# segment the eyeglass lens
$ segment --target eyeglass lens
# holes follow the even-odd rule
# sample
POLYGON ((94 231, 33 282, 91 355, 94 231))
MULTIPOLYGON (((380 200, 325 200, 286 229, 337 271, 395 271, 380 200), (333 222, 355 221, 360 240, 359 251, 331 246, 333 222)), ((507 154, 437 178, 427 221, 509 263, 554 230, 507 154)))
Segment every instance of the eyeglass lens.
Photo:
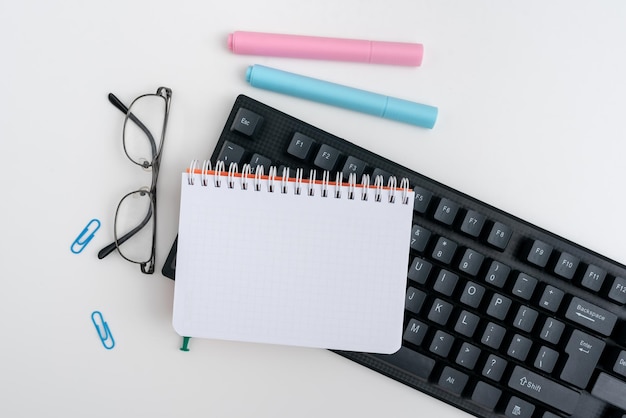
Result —
POLYGON ((159 153, 161 149, 164 125, 164 117, 166 109, 166 102, 162 96, 149 94, 141 96, 134 101, 130 107, 124 124, 123 137, 123 143, 126 154, 131 161, 141 166, 146 167, 151 166, 159 153))

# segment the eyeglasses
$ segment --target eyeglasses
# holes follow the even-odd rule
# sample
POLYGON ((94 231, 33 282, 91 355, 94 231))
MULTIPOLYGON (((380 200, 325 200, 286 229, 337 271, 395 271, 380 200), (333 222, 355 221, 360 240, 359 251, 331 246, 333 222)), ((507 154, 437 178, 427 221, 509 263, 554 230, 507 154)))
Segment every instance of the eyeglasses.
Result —
POLYGON ((152 172, 150 185, 128 193, 120 201, 116 209, 114 225, 114 241, 98 252, 98 259, 104 258, 116 249, 123 258, 133 263, 139 264, 143 273, 150 274, 154 273, 155 261, 157 190, 157 182, 164 139, 166 132, 172 93, 171 88, 159 87, 155 94, 145 94, 136 98, 128 108, 114 94, 109 94, 108 98, 110 102, 126 115, 123 127, 122 138, 124 151, 129 160, 146 172, 152 172))

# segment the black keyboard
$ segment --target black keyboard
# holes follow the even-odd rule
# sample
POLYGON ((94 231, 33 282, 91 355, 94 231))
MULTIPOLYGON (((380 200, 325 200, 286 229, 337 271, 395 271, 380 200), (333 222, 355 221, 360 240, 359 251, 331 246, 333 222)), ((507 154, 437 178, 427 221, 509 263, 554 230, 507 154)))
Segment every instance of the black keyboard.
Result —
MULTIPOLYGON (((626 411, 626 267, 620 264, 313 126, 241 94, 236 100, 211 158, 212 163, 219 161, 264 167, 266 174, 270 166, 277 166, 279 175, 284 167, 325 170, 357 174, 359 182, 362 175, 407 177, 415 193, 410 259, 407 267, 408 275, 402 348, 394 355, 383 355, 336 351, 341 355, 476 416, 486 417, 533 418, 573 417, 580 418, 622 418, 626 411)), ((165 276, 175 279, 176 246, 175 242, 162 271, 165 276)))

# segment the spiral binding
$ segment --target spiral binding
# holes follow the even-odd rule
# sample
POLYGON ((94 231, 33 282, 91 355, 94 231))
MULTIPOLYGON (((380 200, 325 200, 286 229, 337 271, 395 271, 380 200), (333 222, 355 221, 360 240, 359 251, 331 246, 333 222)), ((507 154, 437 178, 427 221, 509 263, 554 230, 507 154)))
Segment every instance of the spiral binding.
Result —
POLYGON ((303 180, 303 169, 298 167, 293 178, 289 176, 290 168, 285 168, 279 179, 276 166, 271 166, 266 177, 263 166, 257 166, 253 175, 250 164, 244 164, 240 173, 238 163, 230 163, 227 171, 223 161, 218 161, 213 169, 210 160, 204 160, 200 169, 198 165, 198 160, 192 160, 187 175, 187 181, 189 185, 195 185, 195 179, 193 174, 200 174, 200 185, 204 187, 208 186, 212 180, 213 187, 222 187, 223 181, 228 188, 235 188, 237 184, 242 190, 248 190, 252 181, 252 191, 262 191, 262 182, 266 182, 268 191, 272 193, 277 192, 284 194, 289 193, 289 185, 294 184, 293 191, 295 195, 301 195, 304 189, 307 196, 315 196, 316 190, 315 186, 319 186, 322 197, 332 196, 338 199, 342 198, 342 186, 347 186, 347 199, 354 200, 359 193, 360 200, 367 201, 372 191, 375 202, 381 202, 385 200, 390 203, 396 203, 396 190, 401 190, 401 204, 409 204, 409 182, 407 178, 402 178, 399 185, 395 176, 390 176, 386 187, 382 176, 376 176, 373 185, 370 184, 370 175, 364 174, 359 188, 357 184, 355 172, 349 175, 347 183, 343 183, 343 173, 337 172, 333 183, 330 179, 331 175, 327 169, 323 171, 321 181, 317 181, 317 171, 311 168, 308 180, 303 180))

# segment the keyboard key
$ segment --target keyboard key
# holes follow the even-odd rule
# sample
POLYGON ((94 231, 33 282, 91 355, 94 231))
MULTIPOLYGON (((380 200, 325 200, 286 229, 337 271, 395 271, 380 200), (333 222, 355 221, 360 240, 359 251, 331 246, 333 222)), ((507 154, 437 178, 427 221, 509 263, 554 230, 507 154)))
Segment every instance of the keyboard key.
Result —
POLYGON ((555 267, 554 272, 559 276, 566 279, 571 280, 573 277, 577 269, 579 264, 579 260, 575 257, 569 253, 563 252, 560 256, 555 267))
POLYGON ((626 381, 624 381, 608 375, 605 373, 600 373, 590 393, 597 398, 605 401, 616 407, 626 411, 626 396, 623 395, 626 393, 626 381))
POLYGON ((422 258, 416 257, 413 261, 408 271, 408 278, 413 281, 422 285, 426 283, 428 279, 430 272, 432 268, 432 264, 422 258))
POLYGON ((591 303, 575 297, 571 301, 566 313, 566 318, 567 318, 573 321, 605 336, 610 336, 617 320, 617 316, 591 303))
POLYGON ((529 333, 531 332, 533 328, 538 317, 538 312, 535 310, 526 306, 521 306, 518 311, 516 317, 513 322, 514 327, 529 333))
POLYGON ((494 294, 488 306, 487 310, 487 314, 497 319, 504 320, 507 314, 512 303, 510 299, 502 295, 498 294, 494 294))
POLYGON ((251 174, 255 174, 259 166, 263 167, 263 173, 267 175, 269 171, 271 164, 271 160, 268 158, 257 153, 255 153, 251 158, 250 162, 251 170, 251 174))
POLYGON ((249 110, 244 108, 240 108, 237 112, 230 129, 231 131, 240 133, 248 137, 252 137, 255 133, 259 131, 262 125, 264 118, 257 114, 249 110))
POLYGON ((447 357, 452 347, 454 340, 453 336, 445 332, 438 330, 435 334, 430 346, 429 351, 442 357, 447 357))
POLYGON ((509 356, 521 361, 525 361, 529 353, 532 346, 532 341, 525 337, 518 334, 515 334, 509 346, 507 353, 509 356))
POLYGON ((502 394, 501 390, 484 382, 480 381, 476 385, 471 397, 472 401, 480 405, 486 409, 492 411, 494 410, 502 394))
POLYGON ((626 377, 626 350, 622 350, 619 354, 615 362, 613 369, 614 372, 626 377))
POLYGON ((433 195, 434 194, 430 191, 418 186, 413 187, 414 193, 414 211, 422 214, 426 212, 433 195))
POLYGON ((445 264, 450 264, 458 246, 456 243, 444 237, 440 237, 434 249, 431 257, 445 264))
POLYGON ((455 361, 458 365, 462 366, 467 369, 472 370, 475 366, 482 351, 477 347, 469 343, 464 342, 461 347, 458 353, 455 361))
POLYGON ((299 159, 304 160, 308 159, 315 143, 313 139, 301 133, 295 132, 286 152, 299 159))
POLYGON ((603 269, 594 265, 589 265, 585 273, 581 282, 581 285, 587 288, 596 292, 600 290, 604 282, 606 275, 606 271, 603 269))
POLYGON ((568 414, 572 414, 576 409, 580 397, 580 393, 558 383, 526 369, 520 366, 516 366, 508 382, 508 387, 529 397, 539 401, 568 414))
POLYGON ((474 210, 469 210, 466 214, 464 218, 463 222, 461 226, 461 231, 469 235, 474 237, 478 237, 481 233, 486 220, 485 216, 474 210))
POLYGON ((472 249, 468 248, 465 252, 463 257, 459 265, 459 268, 462 272, 472 276, 476 276, 484 260, 484 256, 472 249))
POLYGON ((447 296, 451 296, 459 279, 459 276, 453 273, 446 270, 442 269, 439 274, 433 286, 434 290, 447 296))
POLYGON ((403 335, 404 340, 416 345, 421 345, 428 329, 427 325, 415 319, 411 319, 408 324, 403 335))
POLYGON ((318 151, 314 161, 314 165, 324 170, 330 171, 334 170, 336 164, 340 155, 339 151, 323 143, 318 151))
POLYGON ((527 261, 537 266, 542 268, 546 266, 551 254, 553 250, 553 247, 539 240, 535 240, 532 245, 527 257, 527 261))
POLYGON ((565 324, 564 323, 553 318, 547 318, 542 329, 540 334, 540 338, 555 345, 558 344, 565 328, 565 324))
POLYGON ((531 277, 524 273, 520 273, 516 281, 512 290, 513 294, 526 300, 530 299, 538 282, 535 278, 531 277))
POLYGON ((411 233, 411 240, 410 245, 411 249, 419 252, 423 252, 427 245, 431 236, 432 235, 430 231, 426 229, 419 225, 413 225, 411 233))
POLYGON ((411 286, 407 290, 406 294, 405 309, 413 313, 418 314, 422 308, 426 297, 426 293, 411 286))
POLYGON ((495 350, 499 349, 506 333, 506 329, 499 325, 489 322, 485 330, 481 339, 481 342, 485 345, 494 349, 495 350))
POLYGON ((352 156, 348 156, 343 166, 342 170, 344 181, 348 181, 350 174, 356 174, 356 182, 360 183, 366 164, 362 161, 352 156))
POLYGON ((451 200, 444 198, 440 202, 434 215, 434 218, 440 222, 446 225, 451 225, 454 221, 459 210, 459 205, 451 200))
POLYGON ((375 357, 396 367, 403 371, 414 374, 413 375, 422 379, 428 379, 435 365, 435 360, 420 353, 414 351, 405 347, 401 347, 397 352, 391 355, 375 355, 375 357))
POLYGON ((485 277, 485 281, 499 288, 502 288, 506 282, 506 281, 511 270, 508 266, 496 261, 493 261, 485 277))
POLYGON ((217 160, 225 162, 224 163, 227 171, 231 163, 241 164, 245 152, 244 148, 238 145, 228 141, 225 141, 223 146, 218 156, 217 160))
POLYGON ((513 396, 510 400, 505 410, 505 416, 509 418, 531 418, 533 413, 535 409, 534 405, 530 403, 513 396))
POLYGON ((455 331, 469 338, 473 336, 476 329, 479 323, 480 319, 478 316, 470 312, 463 310, 460 315, 455 326, 455 331))
POLYGON ((468 282, 466 285, 462 295, 460 299, 461 303, 476 308, 478 307, 480 303, 485 292, 485 288, 473 282, 468 282))
POLYGON ((549 374, 553 371, 559 356, 558 352, 546 346, 542 346, 537 354, 536 359, 534 363, 534 367, 545 372, 549 374))
POLYGON ((543 308, 549 311, 554 313, 558 310, 562 300, 564 296, 564 292, 559 289, 549 285, 544 289, 539 305, 543 308))
POLYGON ((487 239, 487 242, 496 248, 500 250, 504 250, 507 246, 512 234, 511 228, 504 224, 497 221, 493 226, 487 239))
POLYGON ((434 302, 428 315, 428 319, 440 325, 444 325, 447 323, 452 311, 453 307, 451 304, 438 298, 434 302))
POLYGON ((469 379, 469 377, 465 374, 448 366, 446 366, 443 371, 437 384, 443 389, 447 391, 456 395, 460 395, 464 389, 469 379))
POLYGON ((620 304, 626 304, 626 279, 620 277, 616 277, 611 288, 609 292, 608 297, 614 301, 620 304))
POLYGON ((508 362, 500 357, 493 354, 490 354, 486 362, 482 372, 482 375, 496 382, 500 381, 507 366, 508 362))
POLYGON ((375 181, 378 176, 381 176, 383 180, 383 184, 386 185, 388 184, 388 181, 391 176, 391 174, 390 173, 378 168, 375 168, 370 178, 370 183, 372 186, 375 182, 375 181))
POLYGON ((586 387, 592 375, 605 347, 605 343, 597 338, 589 335, 576 329, 572 334, 565 349, 565 353, 568 354, 568 359, 560 375, 561 379, 578 387, 582 388, 586 387))

